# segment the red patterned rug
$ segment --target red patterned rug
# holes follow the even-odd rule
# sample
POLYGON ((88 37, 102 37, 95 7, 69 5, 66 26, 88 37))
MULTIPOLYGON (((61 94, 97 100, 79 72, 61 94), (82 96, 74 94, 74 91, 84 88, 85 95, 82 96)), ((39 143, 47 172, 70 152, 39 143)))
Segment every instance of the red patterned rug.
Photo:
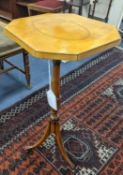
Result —
POLYGON ((24 146, 34 143, 43 133, 48 121, 49 115, 49 109, 46 98, 46 91, 48 87, 45 87, 28 97, 14 105, 10 108, 0 113, 0 175, 123 175, 123 63, 123 51, 119 49, 115 48, 100 55, 62 78, 61 82, 62 106, 59 112, 60 121, 63 128, 62 133, 63 141, 66 151, 70 158, 75 163, 75 167, 72 171, 60 155, 55 143, 54 135, 50 135, 44 144, 28 154, 24 149, 24 146))

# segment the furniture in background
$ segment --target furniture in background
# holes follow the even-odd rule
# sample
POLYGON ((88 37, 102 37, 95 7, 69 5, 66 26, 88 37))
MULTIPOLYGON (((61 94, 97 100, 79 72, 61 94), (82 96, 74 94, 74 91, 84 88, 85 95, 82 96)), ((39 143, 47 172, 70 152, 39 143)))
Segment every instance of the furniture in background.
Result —
POLYGON ((99 0, 95 0, 92 2, 93 3, 89 5, 89 10, 88 17, 91 18, 106 22, 108 22, 109 17, 109 13, 112 5, 113 0, 108 0, 107 3, 107 7, 106 14, 104 14, 104 9, 103 12, 104 17, 98 17, 96 14, 96 10, 98 7, 98 3, 102 2, 99 0))
POLYGON ((119 31, 121 35, 122 39, 123 37, 123 19, 121 19, 121 23, 119 27, 119 31))
POLYGON ((27 5, 30 3, 36 2, 39 0, 0 0, 0 17, 2 17, 10 21, 11 20, 18 17, 28 16, 27 5))
POLYGON ((61 1, 57 2, 59 1, 57 0, 42 0, 46 2, 41 2, 41 0, 0 0, 0 16, 10 21, 11 20, 15 18, 24 17, 24 16, 28 16, 28 11, 29 8, 29 13, 31 13, 31 11, 46 12, 58 12, 64 10, 65 5, 68 5, 69 7, 69 11, 71 14, 73 6, 74 7, 77 7, 79 10, 78 14, 82 14, 82 7, 89 4, 90 0, 70 0, 70 2, 65 2, 66 0, 61 1), (64 8, 63 6, 64 3, 64 8), (54 1, 58 1, 56 2, 54 1), (28 7, 28 9, 26 8, 28 7))
POLYGON ((23 73, 25 75, 27 83, 28 88, 32 87, 31 86, 30 81, 30 73, 29 62, 28 53, 18 45, 14 42, 9 39, 9 38, 5 36, 3 32, 5 25, 2 21, 0 24, 0 53, 0 75, 1 75, 14 69, 16 69, 23 73), (21 53, 23 54, 24 70, 23 70, 8 60, 8 58, 17 54, 18 54, 21 53), (8 68, 6 68, 4 67, 4 63, 7 63, 9 65, 8 68))
POLYGON ((43 0, 33 3, 28 4, 28 13, 30 17, 33 13, 31 12, 35 12, 33 11, 41 13, 54 12, 54 13, 57 12, 64 11, 65 6, 65 2, 64 1, 54 0, 43 0))
POLYGON ((33 3, 35 3, 39 1, 40 0, 17 0, 16 4, 17 10, 17 17, 20 18, 18 17, 23 17, 28 16, 28 4, 33 3))
POLYGON ((0 0, 0 16, 9 20, 10 20, 16 16, 16 0, 0 0))
MULTIPOLYGON (((51 59, 53 62, 52 76, 52 80, 50 86, 51 87, 48 93, 48 101, 51 108, 51 113, 49 122, 47 124, 46 132, 45 130, 43 137, 41 132, 41 137, 34 145, 25 147, 28 151, 38 146, 43 143, 48 136, 52 133, 54 133, 57 144, 62 156, 70 166, 72 169, 74 166, 73 162, 68 158, 67 152, 69 155, 69 150, 65 151, 64 146, 62 142, 62 138, 61 133, 59 119, 63 117, 61 116, 58 117, 58 111, 60 107, 61 102, 60 95, 60 66, 61 60, 77 61, 92 55, 93 54, 104 51, 113 47, 119 44, 120 40, 120 36, 115 27, 109 24, 103 23, 74 14, 69 14, 63 13, 65 14, 57 13, 53 14, 49 14, 37 15, 33 17, 24 18, 15 20, 7 25, 5 29, 5 33, 12 39, 14 40, 35 57, 47 59, 51 59)), ((63 119, 61 123, 63 123, 63 119)), ((32 140, 32 138, 29 139, 32 140)))
POLYGON ((83 6, 89 5, 90 4, 90 0, 71 0, 67 2, 68 6, 69 11, 68 9, 69 13, 72 13, 72 9, 75 7, 76 8, 78 8, 78 14, 81 15, 82 15, 82 10, 83 6))

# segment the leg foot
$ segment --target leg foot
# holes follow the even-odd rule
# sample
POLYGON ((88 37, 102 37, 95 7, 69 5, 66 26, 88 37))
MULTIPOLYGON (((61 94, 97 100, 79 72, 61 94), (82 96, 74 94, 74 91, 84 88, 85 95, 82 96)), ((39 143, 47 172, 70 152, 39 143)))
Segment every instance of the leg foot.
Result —
POLYGON ((56 137, 56 142, 58 146, 59 150, 60 151, 63 158, 68 164, 72 169, 74 166, 74 165, 70 159, 69 158, 65 151, 65 149, 63 145, 62 140, 61 134, 60 127, 58 120, 54 121, 50 120, 48 124, 47 128, 44 134, 41 138, 41 139, 38 140, 35 144, 30 146, 26 146, 24 149, 28 151, 30 151, 35 148, 41 145, 45 140, 51 133, 54 133, 56 137))
POLYGON ((45 132, 43 136, 34 144, 30 146, 27 146, 23 149, 27 150, 31 150, 39 146, 43 143, 50 133, 50 122, 49 122, 45 132))
POLYGON ((66 162, 70 165, 71 168, 74 168, 74 164, 72 162, 69 158, 66 152, 65 151, 64 144, 63 146, 62 139, 60 129, 60 127, 58 123, 56 126, 56 142, 60 151, 62 155, 62 156, 66 162))

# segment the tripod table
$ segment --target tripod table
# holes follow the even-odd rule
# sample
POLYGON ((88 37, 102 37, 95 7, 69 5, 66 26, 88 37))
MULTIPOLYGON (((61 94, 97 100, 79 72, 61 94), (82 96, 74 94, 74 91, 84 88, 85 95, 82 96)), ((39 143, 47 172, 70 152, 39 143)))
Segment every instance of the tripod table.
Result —
POLYGON ((91 55, 111 48, 119 44, 120 40, 120 36, 115 27, 111 25, 74 14, 64 14, 60 13, 58 14, 45 14, 23 18, 18 19, 14 20, 7 25, 5 29, 5 33, 13 40, 19 44, 24 49, 34 56, 40 58, 49 59, 53 61, 52 80, 51 85, 50 96, 54 99, 50 105, 51 109, 51 113, 49 122, 45 133, 34 145, 25 147, 28 150, 32 149, 43 143, 50 133, 54 133, 56 137, 56 142, 60 151, 62 156, 71 167, 75 167, 73 163, 69 158, 65 150, 62 140, 59 121, 57 114, 58 110, 60 107, 60 64, 61 60, 77 61, 91 55))

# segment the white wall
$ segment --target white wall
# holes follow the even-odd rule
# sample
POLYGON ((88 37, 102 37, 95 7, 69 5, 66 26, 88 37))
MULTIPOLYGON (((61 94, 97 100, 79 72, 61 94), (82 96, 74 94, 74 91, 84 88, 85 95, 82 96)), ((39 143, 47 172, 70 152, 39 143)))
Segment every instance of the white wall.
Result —
MULTIPOLYGON (((106 16, 107 10, 108 10, 109 0, 98 0, 98 3, 96 5, 95 16, 100 17, 98 18, 103 18, 103 20, 106 16)), ((116 0, 116 1, 117 1, 118 0, 116 0)))
POLYGON ((112 7, 110 11, 109 18, 109 23, 113 24, 117 27, 119 28, 121 21, 123 17, 123 0, 114 0, 112 4, 112 7))
MULTIPOLYGON (((123 16, 123 0, 113 0, 109 15, 109 19, 108 22, 115 25, 115 26, 119 28, 121 20, 122 20, 123 16)), ((96 8, 95 16, 102 18, 105 18, 107 10, 108 10, 109 0, 98 0, 98 2, 96 8)), ((85 9, 83 10, 84 14, 82 15, 86 16, 87 14, 87 9, 85 9)))
MULTIPOLYGON (((109 15, 108 22, 115 25, 118 29, 120 26, 120 24, 123 17, 123 0, 113 0, 110 11, 109 15)), ((98 0, 98 2, 96 6, 95 16, 102 18, 105 18, 106 17, 106 13, 108 9, 109 1, 110 0, 98 0)), ((88 10, 89 6, 87 5, 88 6, 83 6, 83 16, 87 16, 88 14, 88 10)), ((76 8, 72 10, 75 11, 73 12, 77 13, 77 9, 76 8)), ((70 0, 66 0, 68 1, 70 0)))

